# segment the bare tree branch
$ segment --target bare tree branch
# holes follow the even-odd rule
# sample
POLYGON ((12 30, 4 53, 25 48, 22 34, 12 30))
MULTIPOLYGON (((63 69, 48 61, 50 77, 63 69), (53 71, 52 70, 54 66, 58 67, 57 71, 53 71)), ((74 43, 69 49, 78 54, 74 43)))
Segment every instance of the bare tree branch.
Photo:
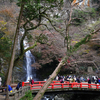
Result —
POLYGON ((100 41, 100 39, 98 38, 96 39, 92 39, 89 41, 100 41))
POLYGON ((42 14, 42 16, 46 18, 46 20, 47 18, 53 28, 58 32, 60 33, 64 31, 65 30, 59 30, 55 27, 50 19, 51 18, 49 18, 46 16, 42 14))

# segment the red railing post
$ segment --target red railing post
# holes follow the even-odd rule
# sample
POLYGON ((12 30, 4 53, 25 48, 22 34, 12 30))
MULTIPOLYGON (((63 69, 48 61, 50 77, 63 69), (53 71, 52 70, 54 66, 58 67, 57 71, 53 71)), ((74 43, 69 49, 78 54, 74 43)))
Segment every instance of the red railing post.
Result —
POLYGON ((64 88, 64 84, 62 82, 62 88, 64 88))
POLYGON ((54 84, 52 84, 52 89, 54 89, 54 84))
POLYGON ((99 89, 99 85, 97 83, 96 85, 96 89, 99 89))
POLYGON ((82 88, 82 83, 80 83, 80 88, 82 88))
POLYGON ((41 84, 41 89, 43 86, 43 84, 41 84))
POLYGON ((71 83, 71 88, 73 88, 73 83, 71 83))
POLYGON ((91 88, 91 84, 88 84, 88 88, 91 88))
POLYGON ((24 87, 24 82, 22 82, 22 87, 24 87))

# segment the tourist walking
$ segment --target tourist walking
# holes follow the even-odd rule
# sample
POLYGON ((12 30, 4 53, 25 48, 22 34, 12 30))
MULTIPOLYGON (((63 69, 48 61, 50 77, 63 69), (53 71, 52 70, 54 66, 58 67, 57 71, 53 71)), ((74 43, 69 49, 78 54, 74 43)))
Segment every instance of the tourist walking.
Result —
POLYGON ((32 77, 31 83, 33 86, 34 82, 33 78, 32 77))
POLYGON ((64 83, 63 78, 61 78, 60 81, 60 83, 64 83))
POLYGON ((19 82, 16 88, 18 91, 21 87, 22 89, 22 82, 19 82))
POLYGON ((89 76, 88 80, 88 84, 91 84, 91 78, 89 76))
POLYGON ((30 76, 30 78, 29 83, 30 85, 32 80, 30 76))
POLYGON ((57 74, 56 79, 56 81, 58 81, 58 77, 59 78, 57 74))
POLYGON ((79 83, 81 83, 80 78, 79 76, 76 81, 79 83))
POLYGON ((95 80, 95 84, 99 83, 98 82, 98 77, 96 77, 95 80))

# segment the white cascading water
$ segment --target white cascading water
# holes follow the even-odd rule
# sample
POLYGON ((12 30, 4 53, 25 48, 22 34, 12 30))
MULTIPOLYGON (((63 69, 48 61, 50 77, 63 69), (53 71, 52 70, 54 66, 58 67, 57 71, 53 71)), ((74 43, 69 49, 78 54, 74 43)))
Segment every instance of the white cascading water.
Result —
MULTIPOLYGON (((31 63, 32 65, 32 60, 33 58, 35 63, 35 61, 34 57, 31 53, 29 49, 25 54, 26 60, 26 65, 27 77, 26 81, 29 81, 30 78, 32 78, 32 70, 31 63)), ((27 39, 25 39, 24 42, 24 47, 26 50, 29 46, 28 42, 27 44, 27 39)))
MULTIPOLYGON (((26 78, 27 76, 26 81, 29 81, 31 77, 32 79, 33 77, 34 81, 36 81, 39 79, 37 78, 36 77, 36 71, 35 73, 36 69, 35 68, 31 66, 34 62, 35 64, 35 58, 32 54, 30 50, 29 50, 25 53, 26 63, 26 73, 27 71, 26 78), (32 73, 32 71, 33 71, 33 72, 32 73)), ((24 47, 26 50, 29 46, 29 44, 27 42, 27 36, 26 39, 24 41, 24 47)))
MULTIPOLYGON (((29 79, 32 78, 36 81, 37 80, 36 77, 35 68, 32 68, 31 64, 32 66, 32 63, 35 63, 35 57, 32 55, 30 50, 29 49, 26 53, 25 51, 25 55, 26 63, 25 61, 26 65, 26 74, 27 72, 26 77, 26 81, 27 81, 31 80, 29 79), (33 70, 33 75, 32 73, 33 70)), ((29 45, 27 41, 27 36, 24 41, 24 49, 26 49, 30 46, 29 45)), ((23 35, 24 33, 24 29, 20 29, 21 34, 23 35)))

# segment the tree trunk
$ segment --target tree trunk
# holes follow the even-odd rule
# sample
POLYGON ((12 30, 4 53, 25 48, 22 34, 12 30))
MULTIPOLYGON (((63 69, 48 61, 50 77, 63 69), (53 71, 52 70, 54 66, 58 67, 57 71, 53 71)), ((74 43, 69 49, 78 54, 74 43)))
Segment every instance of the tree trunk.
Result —
MULTIPOLYGON (((16 45, 17 41, 17 37, 19 32, 20 25, 22 17, 23 7, 24 9, 24 3, 22 3, 21 6, 20 12, 17 25, 16 32, 15 34, 13 48, 11 58, 9 67, 7 75, 6 85, 9 85, 10 83, 10 81, 11 77, 14 64, 15 55, 16 45)), ((22 2, 23 2, 23 1, 22 0, 22 2)))
POLYGON ((41 89, 33 99, 34 100, 40 100, 44 94, 46 90, 50 84, 57 75, 64 63, 65 58, 64 57, 54 71, 50 76, 48 80, 46 82, 41 89))

